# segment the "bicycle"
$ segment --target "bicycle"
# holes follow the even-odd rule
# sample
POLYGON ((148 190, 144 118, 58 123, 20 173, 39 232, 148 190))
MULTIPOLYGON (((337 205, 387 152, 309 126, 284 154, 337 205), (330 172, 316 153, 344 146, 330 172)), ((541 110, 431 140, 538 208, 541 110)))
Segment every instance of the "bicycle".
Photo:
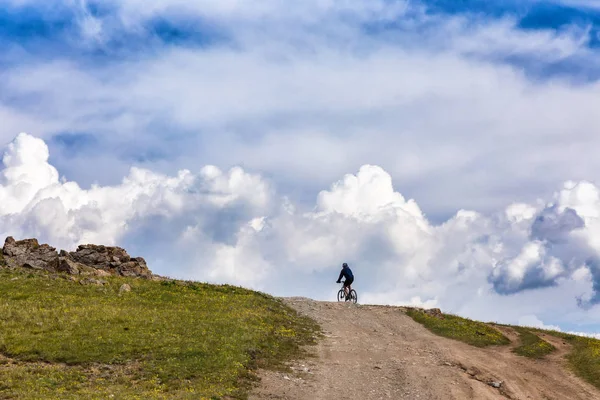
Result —
POLYGON ((344 283, 342 280, 342 287, 338 292, 337 296, 337 300, 340 301, 345 300, 343 301, 348 301, 348 300, 354 303, 358 302, 357 301, 357 294, 355 290, 351 289, 348 295, 348 298, 346 299, 344 288, 344 283))

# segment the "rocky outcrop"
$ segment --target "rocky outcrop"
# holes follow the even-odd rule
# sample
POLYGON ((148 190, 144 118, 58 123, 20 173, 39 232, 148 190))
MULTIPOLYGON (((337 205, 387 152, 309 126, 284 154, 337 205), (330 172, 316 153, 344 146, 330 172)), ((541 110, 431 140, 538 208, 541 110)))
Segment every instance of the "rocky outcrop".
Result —
POLYGON ((151 273, 148 268, 145 261, 142 257, 131 258, 124 249, 119 247, 111 247, 99 245, 88 244, 86 245, 80 245, 75 252, 68 253, 68 257, 77 263, 97 269, 106 271, 114 275, 129 276, 141 276, 150 277, 151 273))
POLYGON ((26 239, 17 241, 12 237, 7 237, 0 256, 0 267, 19 268, 28 268, 58 272, 62 272, 72 275, 87 275, 106 276, 113 275, 150 278, 154 275, 148 268, 145 261, 142 257, 131 257, 123 248, 90 244, 80 245, 75 252, 68 252, 61 250, 59 254, 55 248, 45 244, 40 245, 36 239, 26 239))
POLYGON ((22 267, 43 270, 56 271, 58 267, 58 254, 55 248, 45 244, 40 245, 36 239, 28 239, 17 241, 13 237, 8 237, 5 242, 3 250, 4 258, 7 266, 13 268, 22 267))

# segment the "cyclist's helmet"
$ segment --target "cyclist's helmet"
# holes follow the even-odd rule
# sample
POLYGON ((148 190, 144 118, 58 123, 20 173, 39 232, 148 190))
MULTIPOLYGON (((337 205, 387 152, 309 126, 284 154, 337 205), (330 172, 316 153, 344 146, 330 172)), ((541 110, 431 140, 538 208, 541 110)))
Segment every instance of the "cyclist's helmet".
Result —
POLYGON ((342 266, 344 268, 348 267, 348 264, 344 262, 342 266))

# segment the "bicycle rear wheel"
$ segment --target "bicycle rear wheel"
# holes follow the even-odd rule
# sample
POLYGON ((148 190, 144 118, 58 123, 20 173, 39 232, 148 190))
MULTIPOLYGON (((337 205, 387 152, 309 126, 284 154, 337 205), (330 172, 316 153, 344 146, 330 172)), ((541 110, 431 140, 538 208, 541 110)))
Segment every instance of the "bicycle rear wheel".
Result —
POLYGON ((342 289, 340 289, 337 294, 337 300, 339 301, 343 301, 344 299, 344 290, 342 289))
POLYGON ((355 290, 353 289, 352 289, 349 294, 350 300, 351 301, 354 303, 357 303, 357 294, 355 290))

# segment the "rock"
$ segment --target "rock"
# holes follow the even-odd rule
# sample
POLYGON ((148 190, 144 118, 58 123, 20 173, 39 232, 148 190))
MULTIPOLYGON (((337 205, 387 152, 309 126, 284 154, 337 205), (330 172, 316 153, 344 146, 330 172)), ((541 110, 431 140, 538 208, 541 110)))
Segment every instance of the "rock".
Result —
POLYGON ((121 264, 119 268, 121 275, 126 276, 143 276, 149 278, 151 278, 152 275, 147 266, 144 258, 140 257, 131 258, 131 261, 121 264))
POLYGON ((155 279, 143 257, 131 257, 123 248, 90 244, 80 245, 75 252, 69 252, 62 250, 58 254, 55 248, 45 244, 40 245, 36 238, 17 241, 10 236, 5 239, 4 247, 0 253, 0 267, 6 266, 12 268, 28 268, 42 270, 46 270, 50 272, 63 272, 71 275, 94 276, 104 277, 114 275, 133 277, 142 277, 148 279, 155 279))
POLYGON ((502 382, 500 381, 492 381, 494 382, 490 382, 489 385, 495 388, 500 388, 502 384, 502 382))
POLYGON ((85 278, 81 280, 78 282, 82 285, 93 285, 102 286, 106 284, 107 284, 107 282, 103 280, 101 280, 90 278, 85 278))
POLYGON ((98 269, 94 269, 93 272, 94 275, 100 277, 105 277, 110 276, 112 275, 108 272, 104 270, 98 269))
POLYGON ((3 255, 7 265, 12 268, 23 268, 21 267, 43 270, 56 271, 58 267, 58 254, 55 248, 45 244, 40 245, 36 239, 26 239, 17 241, 11 236, 6 238, 3 250, 3 255))
POLYGON ((76 262, 73 261, 66 257, 59 257, 59 261, 57 270, 60 272, 65 272, 71 275, 78 275, 80 272, 76 262))
POLYGON ((124 284, 120 286, 119 293, 128 292, 132 291, 131 290, 131 288, 129 284, 124 284))
POLYGON ((69 253, 69 257, 76 262, 96 269, 106 271, 112 275, 131 276, 136 276, 148 278, 152 278, 152 273, 148 268, 145 261, 142 257, 131 258, 125 250, 119 247, 114 247, 99 245, 88 244, 84 245, 80 245, 76 251, 69 253))
POLYGON ((439 308, 431 308, 433 309, 428 309, 424 311, 425 313, 429 315, 440 319, 444 319, 444 315, 443 314, 439 308))

